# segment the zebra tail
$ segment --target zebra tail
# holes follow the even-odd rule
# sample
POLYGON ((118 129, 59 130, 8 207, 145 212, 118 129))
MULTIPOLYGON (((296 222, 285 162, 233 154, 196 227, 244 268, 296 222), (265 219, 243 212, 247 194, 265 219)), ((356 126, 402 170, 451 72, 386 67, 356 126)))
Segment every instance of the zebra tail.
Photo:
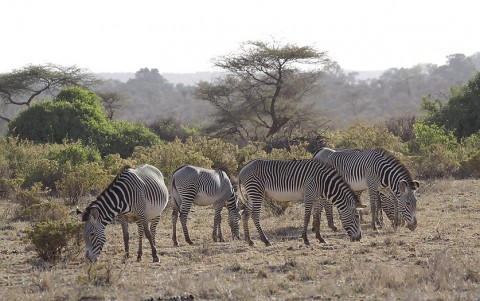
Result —
POLYGON ((176 196, 179 196, 179 194, 177 190, 175 182, 175 177, 174 179, 172 174, 171 185, 171 192, 172 202, 175 207, 179 212, 180 210, 180 206, 179 202, 177 202, 176 196))

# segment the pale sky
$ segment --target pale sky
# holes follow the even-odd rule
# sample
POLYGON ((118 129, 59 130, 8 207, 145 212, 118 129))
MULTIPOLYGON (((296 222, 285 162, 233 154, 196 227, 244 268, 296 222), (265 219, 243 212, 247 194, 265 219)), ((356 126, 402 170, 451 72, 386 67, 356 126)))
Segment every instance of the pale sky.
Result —
POLYGON ((67 66, 75 65, 93 72, 135 72, 144 67, 158 69, 161 73, 174 72, 181 73, 213 70, 211 58, 237 51, 240 43, 249 40, 276 40, 301 46, 310 45, 321 51, 327 51, 330 58, 338 62, 343 69, 360 71, 379 70, 395 67, 411 67, 419 63, 445 64, 448 54, 462 53, 468 56, 480 51, 479 25, 480 11, 480 2, 475 0, 404 0, 400 1, 384 0, 290 0, 243 0, 239 1, 217 0, 20 0, 12 1, 2 0, 0 4, 0 73, 10 72, 30 64, 52 63, 67 66))

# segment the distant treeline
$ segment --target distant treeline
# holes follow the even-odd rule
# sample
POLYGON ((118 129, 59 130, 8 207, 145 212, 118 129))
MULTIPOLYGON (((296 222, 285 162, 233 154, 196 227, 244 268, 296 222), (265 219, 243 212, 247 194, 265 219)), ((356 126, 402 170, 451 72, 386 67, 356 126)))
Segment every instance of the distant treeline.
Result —
MULTIPOLYGON (((358 72, 346 72, 335 62, 328 66, 325 75, 320 82, 320 89, 306 99, 315 104, 315 109, 327 120, 330 127, 341 128, 357 122, 382 122, 392 117, 419 114, 423 96, 428 95, 446 100, 451 87, 465 84, 480 68, 480 51, 470 56, 459 54, 447 55, 445 65, 419 64, 410 68, 393 68, 386 70, 377 78, 360 79, 358 72)), ((150 123, 160 119, 171 118, 192 125, 202 125, 208 121, 213 110, 208 103, 193 98, 192 94, 196 83, 201 80, 210 80, 219 74, 206 72, 187 74, 161 74, 158 69, 143 68, 134 74, 125 73, 113 74, 115 73, 101 74, 106 80, 97 90, 101 91, 118 92, 126 97, 118 112, 117 119, 150 123)))

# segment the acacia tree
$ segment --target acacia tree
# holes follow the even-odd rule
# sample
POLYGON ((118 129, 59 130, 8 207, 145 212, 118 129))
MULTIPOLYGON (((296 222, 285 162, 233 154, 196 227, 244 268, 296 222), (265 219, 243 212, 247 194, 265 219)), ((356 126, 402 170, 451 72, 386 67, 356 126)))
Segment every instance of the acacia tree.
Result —
POLYGON ((292 128, 315 120, 312 108, 313 104, 308 104, 303 101, 306 95, 315 88, 325 66, 329 61, 325 52, 320 52, 310 46, 299 46, 292 44, 283 44, 276 41, 271 42, 257 41, 248 41, 242 43, 238 52, 233 54, 218 57, 213 60, 214 65, 226 71, 226 75, 211 82, 202 81, 195 87, 194 96, 199 99, 207 101, 216 108, 215 119, 211 126, 206 129, 215 135, 225 137, 233 135, 244 141, 255 140, 264 140, 287 128, 292 128))
POLYGON ((101 102, 103 105, 106 115, 109 120, 113 120, 115 115, 117 115, 118 111, 126 101, 126 97, 122 94, 118 92, 96 92, 96 93, 100 98, 101 102))
MULTIPOLYGON (((0 101, 5 113, 5 108, 11 106, 28 106, 41 95, 54 95, 63 88, 67 86, 79 86, 85 88, 89 87, 100 82, 99 78, 93 74, 85 71, 75 66, 66 67, 52 64, 47 64, 43 65, 31 65, 15 70, 10 73, 0 74, 0 101)), ((9 122, 10 118, 1 114, 0 119, 9 122)))

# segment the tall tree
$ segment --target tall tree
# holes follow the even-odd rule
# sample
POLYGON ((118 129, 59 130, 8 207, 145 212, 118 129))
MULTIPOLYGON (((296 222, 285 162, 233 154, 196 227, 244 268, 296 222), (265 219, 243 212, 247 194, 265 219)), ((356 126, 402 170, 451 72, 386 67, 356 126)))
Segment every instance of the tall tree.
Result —
POLYGON ((433 99, 428 96, 423 99, 423 109, 428 112, 425 121, 427 124, 435 124, 439 126, 444 126, 447 131, 454 131, 455 136, 460 138, 469 136, 480 131, 480 72, 477 72, 468 82, 466 85, 452 87, 451 94, 445 103, 438 99, 433 99))
POLYGON ((196 98, 207 101, 216 108, 215 119, 208 130, 218 136, 236 136, 245 141, 258 139, 263 140, 272 136, 287 128, 298 126, 310 122, 315 119, 312 109, 313 104, 307 104, 304 100, 305 96, 317 86, 317 81, 323 73, 323 69, 329 61, 325 52, 320 52, 310 46, 299 46, 292 44, 283 44, 276 41, 269 42, 259 41, 248 41, 241 44, 239 51, 236 53, 218 57, 213 60, 214 65, 226 71, 226 75, 211 82, 203 81, 199 82, 194 92, 196 98))
MULTIPOLYGON (((78 86, 87 88, 100 82, 99 78, 93 74, 85 71, 75 66, 66 67, 52 64, 47 64, 43 65, 31 65, 15 70, 10 73, 0 74, 0 101, 4 108, 10 106, 28 106, 41 95, 54 95, 64 87, 69 86, 78 86)), ((1 114, 0 119, 9 122, 10 118, 1 114)))

